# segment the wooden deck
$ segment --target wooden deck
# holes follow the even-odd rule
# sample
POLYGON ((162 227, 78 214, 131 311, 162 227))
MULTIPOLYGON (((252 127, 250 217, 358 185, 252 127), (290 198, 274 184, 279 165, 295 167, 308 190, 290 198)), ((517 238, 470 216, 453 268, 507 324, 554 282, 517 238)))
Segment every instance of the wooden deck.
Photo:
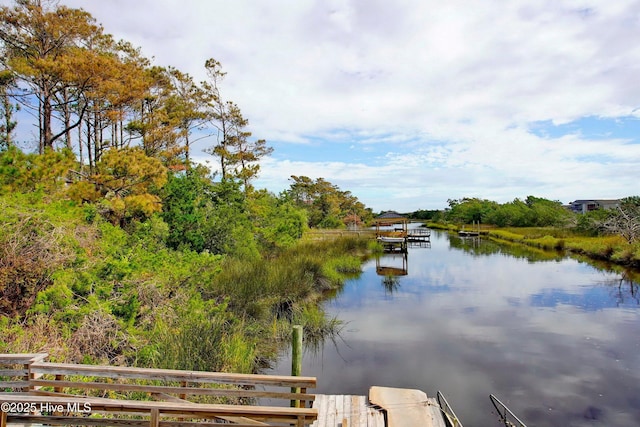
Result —
POLYGON ((316 387, 316 377, 258 375, 90 365, 65 364, 44 362, 47 354, 0 354, 0 403, 9 409, 0 414, 0 427, 31 424, 106 427, 180 427, 209 426, 223 420, 239 427, 261 426, 332 427, 446 427, 440 405, 421 391, 386 387, 371 387, 369 397, 348 395, 317 395, 308 393, 307 389, 316 387), (288 403, 302 402, 301 407, 250 405, 222 403, 201 403, 201 399, 210 399, 215 397, 224 397, 233 401, 238 398, 264 398, 282 400, 288 403), (87 412, 99 414, 99 418, 87 417, 87 412), (101 397, 106 391, 110 398, 101 397), (306 406, 313 401, 313 407, 306 406))
POLYGON ((163 427, 208 426, 223 420, 242 426, 284 426, 309 427, 317 418, 317 410, 305 406, 316 397, 306 391, 316 386, 316 377, 262 375, 106 366, 54 363, 44 362, 47 354, 0 354, 0 402, 5 409, 0 414, 0 427, 20 425, 63 425, 105 427, 163 427), (232 404, 246 398, 252 399, 265 398, 287 402, 286 406, 276 406, 232 404), (304 407, 289 407, 292 401, 305 402, 304 407), (86 417, 94 412, 98 417, 86 417))
POLYGON ((317 395, 312 408, 318 409, 318 418, 310 427, 386 427, 385 422, 384 413, 378 410, 367 403, 365 396, 345 395, 317 395))
POLYGON ((446 427, 447 425, 440 406, 435 398, 429 398, 424 392, 417 390, 374 386, 370 389, 368 402, 365 396, 337 395, 317 395, 313 406, 318 412, 318 418, 310 427, 446 427))

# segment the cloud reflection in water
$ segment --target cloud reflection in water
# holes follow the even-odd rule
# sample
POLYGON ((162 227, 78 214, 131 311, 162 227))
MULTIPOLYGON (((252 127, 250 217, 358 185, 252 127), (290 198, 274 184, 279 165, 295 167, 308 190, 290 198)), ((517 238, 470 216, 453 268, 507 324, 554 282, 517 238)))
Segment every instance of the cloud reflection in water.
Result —
MULTIPOLYGON (((348 283, 338 298, 327 305, 327 311, 348 323, 336 345, 329 344, 318 354, 306 354, 303 373, 318 376, 318 393, 337 394, 366 394, 372 385, 421 389, 433 396, 437 390, 442 390, 466 427, 488 426, 493 419, 488 394, 494 393, 530 426, 630 426, 640 420, 640 371, 640 341, 637 336, 640 314, 635 283, 621 283, 617 274, 604 272, 571 259, 558 259, 536 262, 527 256, 512 257, 505 255, 504 249, 480 253, 452 247, 446 234, 434 233, 431 248, 409 250, 407 276, 398 277, 398 285, 390 294, 375 271, 375 262, 368 262, 360 278, 348 283)), ((286 373, 289 362, 285 355, 277 370, 286 373)))

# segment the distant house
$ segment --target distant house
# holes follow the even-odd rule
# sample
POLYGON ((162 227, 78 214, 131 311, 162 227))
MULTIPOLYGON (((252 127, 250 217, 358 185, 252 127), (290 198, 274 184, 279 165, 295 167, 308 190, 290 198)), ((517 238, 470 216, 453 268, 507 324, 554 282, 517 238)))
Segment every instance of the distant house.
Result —
POLYGON ((574 201, 569 204, 569 208, 574 212, 583 214, 593 210, 602 209, 614 209, 618 207, 621 201, 617 199, 591 199, 589 200, 578 200, 574 201))

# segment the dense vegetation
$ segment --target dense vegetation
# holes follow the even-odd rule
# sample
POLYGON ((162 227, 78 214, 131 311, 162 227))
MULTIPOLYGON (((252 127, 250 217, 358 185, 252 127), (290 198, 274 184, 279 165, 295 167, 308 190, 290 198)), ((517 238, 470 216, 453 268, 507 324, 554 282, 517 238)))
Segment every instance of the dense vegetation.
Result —
POLYGON ((147 366, 251 372, 271 358, 293 322, 303 325, 308 338, 321 339, 338 326, 318 308, 317 300, 326 290, 335 288, 348 276, 359 272, 361 257, 372 250, 369 241, 345 238, 329 242, 306 242, 302 238, 307 227, 334 227, 361 222, 372 214, 353 195, 320 178, 294 177, 292 187, 278 196, 251 184, 259 172, 260 160, 272 152, 266 141, 253 137, 238 105, 222 96, 222 64, 211 58, 204 65, 209 80, 199 83, 175 68, 155 66, 127 41, 116 41, 85 11, 65 7, 52 0, 16 0, 13 7, 0 7, 0 225, 0 352, 47 351, 57 360, 137 364, 147 366), (15 112, 22 107, 37 115, 37 140, 17 142, 15 112), (205 138, 212 142, 207 150, 216 160, 216 172, 193 162, 190 150, 195 140, 205 138))
POLYGON ((524 200, 516 199, 511 202, 501 204, 489 200, 474 198, 452 199, 448 201, 450 207, 443 211, 419 211, 413 214, 424 219, 461 224, 470 224, 475 223, 490 224, 500 227, 530 227, 563 226, 572 221, 575 216, 559 202, 533 196, 529 196, 524 200))
MULTIPOLYGON (((335 330, 336 322, 326 318, 317 303, 324 291, 337 288, 346 277, 360 272, 361 256, 370 252, 370 240, 346 238, 323 242, 310 242, 298 239, 304 228, 304 213, 268 193, 261 193, 249 201, 237 187, 202 181, 198 185, 210 187, 198 203, 191 203, 189 197, 179 198, 167 189, 167 197, 173 198, 164 210, 143 221, 132 220, 124 227, 109 220, 98 204, 81 204, 65 198, 61 194, 5 192, 0 198, 0 338, 0 352, 47 351, 57 360, 121 363, 163 367, 251 372, 275 355, 278 343, 287 338, 292 323, 303 325, 308 338, 322 338, 335 330), (177 215, 180 206, 195 207, 193 211, 177 215), (171 233, 175 229, 182 230, 182 234, 171 233)), ((193 176, 173 177, 176 186, 184 185, 193 176)))
POLYGON ((622 199, 617 208, 608 210, 600 209, 581 214, 573 213, 557 201, 529 196, 523 201, 516 199, 512 202, 501 204, 492 201, 470 198, 449 201, 449 208, 443 211, 415 211, 411 216, 431 222, 431 226, 436 227, 457 229, 466 224, 480 224, 487 235, 495 239, 523 244, 549 250, 567 250, 596 259, 611 261, 620 264, 640 267, 640 197, 635 196, 622 199))

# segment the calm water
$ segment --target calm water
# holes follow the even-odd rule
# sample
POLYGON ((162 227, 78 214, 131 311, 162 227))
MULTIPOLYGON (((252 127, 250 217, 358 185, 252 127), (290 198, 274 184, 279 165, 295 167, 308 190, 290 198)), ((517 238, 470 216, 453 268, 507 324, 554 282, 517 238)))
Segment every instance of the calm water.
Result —
MULTIPOLYGON (((327 311, 346 323, 340 337, 317 349, 306 349, 302 374, 318 377, 317 393, 366 395, 371 385, 422 389, 431 397, 441 390, 466 427, 498 426, 488 395, 495 394, 529 426, 640 426, 640 309, 638 284, 626 279, 624 274, 599 270, 586 263, 532 252, 509 253, 508 249, 487 241, 463 240, 445 233, 433 231, 430 247, 411 248, 406 258, 401 255, 388 255, 365 264, 363 273, 358 279, 349 281, 334 299, 326 302, 327 311), (389 279, 377 274, 376 267, 406 269, 409 274, 389 279)), ((290 361, 286 352, 273 371, 289 374, 290 361)))

